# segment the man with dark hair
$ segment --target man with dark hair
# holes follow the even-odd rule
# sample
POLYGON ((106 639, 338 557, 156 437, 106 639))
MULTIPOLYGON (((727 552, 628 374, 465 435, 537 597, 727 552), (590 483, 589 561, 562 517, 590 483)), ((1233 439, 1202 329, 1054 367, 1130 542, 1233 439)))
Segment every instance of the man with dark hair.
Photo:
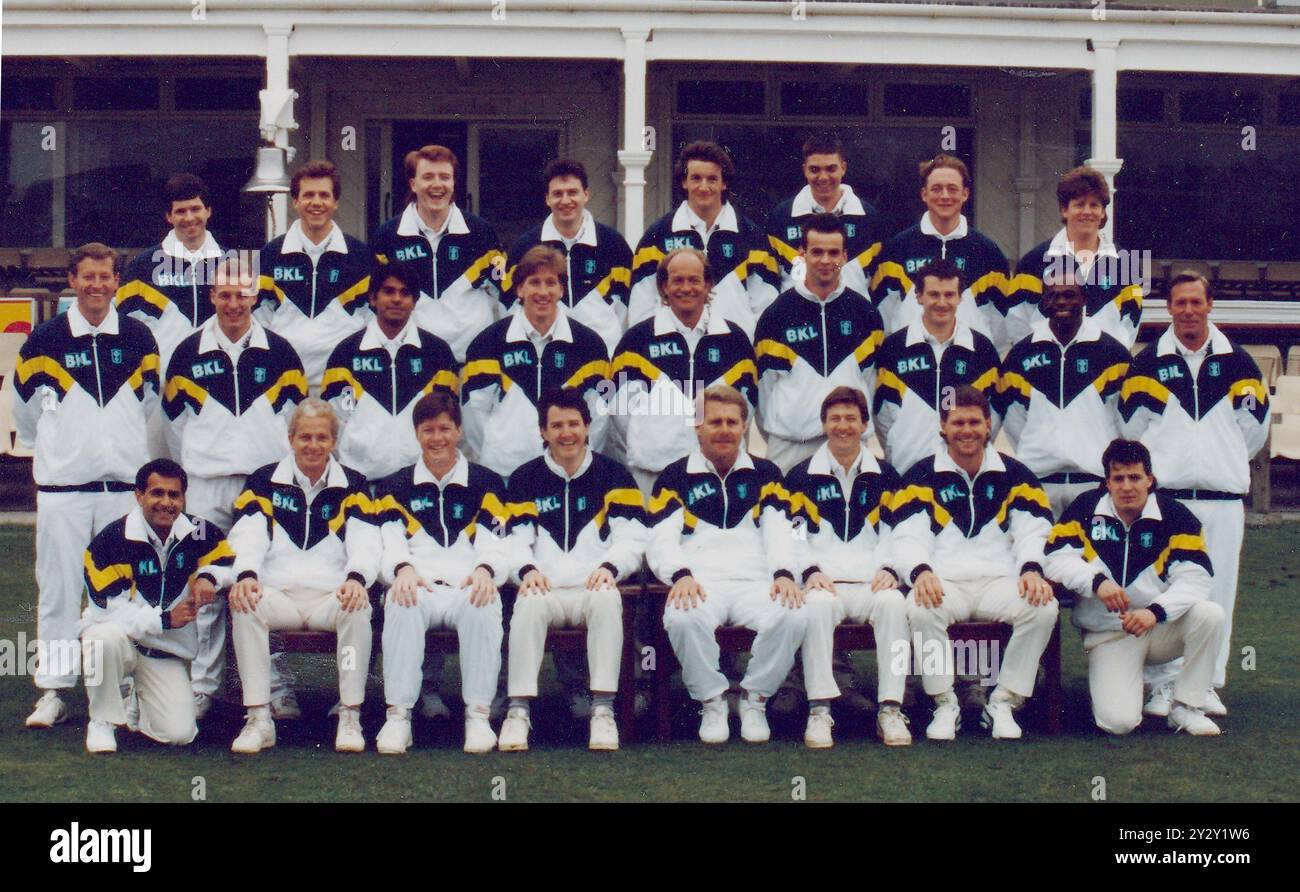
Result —
POLYGON ((864 296, 869 294, 867 271, 881 249, 883 238, 876 209, 859 198, 850 186, 843 182, 848 166, 842 142, 833 135, 823 134, 807 138, 802 147, 802 171, 807 185, 792 198, 776 206, 771 212, 768 222, 768 241, 782 271, 781 292, 789 291, 804 276, 796 269, 801 263, 804 224, 817 215, 830 214, 842 219, 846 254, 842 274, 847 287, 864 296))
MULTIPOLYGON (((941 445, 939 435, 939 413, 950 404, 954 391, 967 384, 989 397, 996 397, 1000 374, 997 351, 990 340, 961 321, 958 311, 966 283, 962 270, 951 260, 934 260, 916 272, 917 299, 922 309, 921 317, 886 338, 876 357, 876 386, 874 396, 875 428, 890 464, 904 473, 915 463, 932 455, 941 445)), ((995 405, 991 420, 992 435, 996 435, 1000 417, 995 405)))
POLYGON ((847 257, 846 222, 832 214, 821 214, 808 218, 801 229, 800 255, 804 261, 796 268, 802 277, 761 314, 755 336, 760 378, 759 427, 767 441, 767 456, 786 472, 814 452, 824 443, 823 430, 816 413, 823 397, 838 386, 851 386, 869 395, 874 389, 877 353, 884 339, 882 318, 864 295, 852 289, 842 275, 847 257))
POLYGON ((186 745, 196 737, 197 729, 188 662, 194 658, 198 644, 194 620, 200 608, 212 602, 218 588, 232 581, 233 554, 220 529, 205 519, 185 512, 188 476, 181 466, 167 459, 156 459, 139 468, 134 484, 137 507, 99 532, 84 554, 84 578, 89 601, 81 620, 83 663, 90 715, 85 748, 94 754, 116 751, 116 726, 124 725, 160 743, 186 745), (129 681, 131 691, 124 700, 120 688, 129 681))
POLYGON ((1175 499, 1157 491, 1148 450, 1140 442, 1116 439, 1106 449, 1102 459, 1106 475, 1105 488, 1085 493, 1072 504, 1053 529, 1046 549, 1048 573, 1081 596, 1071 619, 1083 631, 1094 720, 1100 729, 1123 736, 1137 727, 1142 717, 1142 667, 1184 657, 1173 686, 1167 725, 1196 736, 1218 735, 1220 729, 1203 711, 1215 665, 1225 614, 1221 606, 1210 599, 1213 572, 1199 520, 1175 499))
POLYGON ((798 506, 804 526, 795 540, 808 617, 808 632, 802 648, 803 673, 810 707, 804 743, 815 748, 832 746, 830 701, 842 693, 832 670, 834 628, 845 619, 870 622, 876 634, 878 693, 877 733, 887 746, 909 745, 912 738, 901 710, 909 650, 907 609, 899 580, 887 566, 891 499, 900 486, 898 474, 890 465, 878 462, 862 444, 868 416, 866 395, 854 387, 838 386, 821 401, 820 414, 827 442, 788 474, 786 486, 798 506))
POLYGON ((1083 165, 1064 174, 1057 186, 1058 205, 1063 225, 1054 237, 1034 247, 1021 258, 1006 293, 1007 335, 1012 343, 1026 336, 1048 313, 1041 300, 1048 286, 1070 275, 1083 291, 1087 316, 1096 320, 1099 327, 1129 349, 1135 344, 1141 321, 1144 284, 1147 274, 1133 252, 1121 252, 1105 230, 1111 191, 1103 174, 1083 165))
POLYGON ((520 259, 534 245, 545 244, 563 252, 567 273, 564 302, 572 317, 600 335, 610 352, 615 349, 626 325, 632 254, 627 242, 616 229, 596 221, 587 208, 590 198, 587 172, 580 162, 565 157, 549 161, 542 172, 546 203, 552 212, 542 223, 524 233, 510 250, 502 283, 503 299, 507 307, 515 302, 514 271, 520 259))
POLYGON ((307 163, 293 174, 290 193, 297 218, 285 234, 274 239, 262 248, 260 258, 259 303, 255 312, 264 326, 288 340, 301 358, 311 392, 318 394, 327 358, 335 345, 349 334, 364 327, 371 314, 363 298, 368 293, 372 254, 363 242, 345 234, 333 220, 341 197, 340 174, 331 162, 320 160, 307 163))
POLYGON ((971 176, 965 163, 954 156, 942 154, 920 164, 921 198, 927 209, 917 224, 885 241, 875 263, 869 271, 871 295, 891 334, 906 328, 921 314, 918 270, 936 259, 951 260, 963 273, 963 288, 958 313, 961 321, 994 342, 1000 356, 1011 344, 1005 332, 1006 311, 1005 302, 1008 262, 993 240, 971 227, 962 210, 971 193, 971 176))
POLYGON ((13 415, 19 443, 35 450, 32 471, 37 488, 36 550, 37 620, 40 659, 34 681, 43 694, 26 722, 28 727, 48 727, 67 719, 67 708, 59 693, 75 686, 77 625, 83 590, 82 555, 94 536, 130 509, 132 482, 142 456, 147 455, 147 419, 157 408, 160 364, 156 342, 145 324, 117 312, 112 302, 118 286, 117 254, 105 244, 91 242, 71 254, 68 284, 76 293, 76 303, 65 312, 39 325, 22 345, 14 373, 16 385, 13 415))
MULTIPOLYGON (((1270 422, 1268 389, 1253 358, 1209 321, 1214 304, 1207 283, 1198 273, 1186 272, 1173 276, 1167 305, 1173 321, 1167 331, 1135 357, 1121 389, 1119 408, 1124 436, 1141 441, 1151 452, 1153 468, 1164 493, 1177 499, 1200 520, 1215 573, 1209 598, 1223 609, 1225 620, 1218 645, 1211 689, 1207 694, 1205 712, 1211 716, 1227 714, 1217 690, 1225 686, 1244 526, 1243 497, 1250 488, 1249 461, 1265 446, 1270 422)), ((1169 715, 1176 662, 1147 671, 1153 693, 1144 710, 1153 715, 1169 715)))
POLYGON ((654 276, 665 255, 675 248, 689 246, 706 252, 715 274, 714 310, 741 327, 751 340, 759 315, 777 297, 781 275, 765 234, 756 224, 741 215, 729 201, 729 185, 734 176, 734 166, 727 152, 714 142, 697 141, 684 146, 675 164, 674 179, 686 196, 680 205, 650 226, 639 241, 634 256, 628 318, 629 327, 652 316, 660 302, 654 276))
POLYGON ((756 360, 753 346, 740 326, 723 318, 714 308, 710 296, 713 280, 707 254, 687 246, 669 251, 655 274, 661 302, 653 317, 631 327, 614 352, 611 376, 616 388, 609 438, 618 444, 610 453, 625 455, 628 468, 647 497, 659 473, 672 462, 689 454, 697 445, 694 429, 696 395, 717 384, 727 384, 742 392, 753 410, 759 403, 756 360))
POLYGON ((948 625, 971 620, 1009 623, 1015 628, 1002 658, 996 686, 982 712, 981 723, 997 739, 1018 739, 1022 732, 1013 714, 1033 692, 1039 661, 1056 625, 1058 605, 1043 572, 1043 550, 1053 521, 1047 496, 1030 470, 1020 463, 991 447, 991 414, 987 395, 972 387, 962 385, 940 409, 943 448, 911 467, 892 502, 893 532, 889 567, 896 577, 912 584, 908 607, 910 625, 922 649, 916 656, 926 692, 935 699, 934 715, 926 733, 931 740, 951 740, 960 726, 961 712, 953 687, 954 669, 948 625), (937 672, 925 658, 932 653, 940 658, 937 672))
POLYGON ((410 415, 421 450, 420 460, 377 483, 377 512, 383 543, 380 580, 387 585, 383 637, 383 666, 387 719, 376 740, 377 751, 387 754, 402 754, 412 745, 411 712, 420 694, 426 631, 438 628, 456 628, 461 642, 459 655, 465 713, 465 752, 490 752, 497 743, 489 722, 489 709, 496 692, 501 661, 502 607, 497 588, 508 579, 510 561, 504 538, 508 514, 503 480, 493 471, 468 461, 458 447, 461 437, 461 410, 454 393, 439 389, 419 399, 410 415))
POLYGON ((475 338, 468 351, 462 379, 467 453, 506 478, 520 465, 542 453, 543 444, 538 432, 537 406, 548 391, 560 388, 578 390, 593 409, 592 446, 600 448, 608 421, 604 398, 610 390, 608 353, 603 340, 588 327, 572 319, 563 301, 567 263, 557 249, 537 244, 522 256, 515 273, 520 304, 511 314, 488 327, 475 338))
POLYGON ((1046 318, 1036 324, 1031 334, 1013 346, 1002 364, 1001 391, 1005 430, 1019 458, 1040 479, 1051 500, 1054 517, 1058 517, 1073 500, 1102 481, 1101 453, 1119 431, 1118 401, 1120 389, 1131 359, 1128 349, 1100 328, 1095 319, 1084 315, 1085 295, 1069 274, 1062 283, 1048 285, 1042 303, 1046 318))
POLYGON ((458 362, 464 360, 470 341, 499 316, 499 288, 507 263, 496 234, 486 221, 461 209, 455 201, 459 161, 453 150, 439 145, 426 145, 405 155, 405 173, 410 194, 404 211, 381 224, 371 241, 378 263, 408 266, 417 276, 419 286, 414 317, 417 326, 441 338, 450 346, 458 362))
POLYGON ((510 478, 509 496, 512 573, 520 587, 509 629, 509 708, 498 743, 502 752, 527 750, 531 699, 535 698, 548 628, 582 625, 587 631, 587 662, 592 700, 589 749, 614 751, 620 746, 613 708, 619 681, 623 643, 622 598, 617 584, 639 571, 647 537, 643 496, 626 468, 587 447, 590 410, 580 394, 571 390, 553 391, 539 403, 539 427, 547 448, 543 455, 520 466, 510 478))
MULTIPOLYGON (((252 318, 252 309, 257 297, 256 273, 231 257, 216 266, 210 297, 217 313, 178 345, 167 368, 162 404, 170 450, 193 475, 186 502, 196 516, 215 522, 220 529, 231 529, 235 501, 244 488, 248 474, 283 457, 288 451, 287 420, 296 405, 308 395, 302 364, 290 343, 252 318)), ((191 668, 196 716, 201 721, 209 710, 225 672, 227 611, 220 598, 199 611, 197 622, 197 650, 191 668)), ((296 701, 276 672, 272 708, 284 718, 297 711, 296 701)))

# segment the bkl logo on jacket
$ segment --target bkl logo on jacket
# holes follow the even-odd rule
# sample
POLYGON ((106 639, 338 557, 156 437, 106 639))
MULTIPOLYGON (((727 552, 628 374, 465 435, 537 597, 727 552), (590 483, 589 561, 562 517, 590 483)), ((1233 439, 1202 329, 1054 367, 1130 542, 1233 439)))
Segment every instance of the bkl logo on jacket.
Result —
MULTIPOLYGON (((1090 538, 1094 541, 1119 541, 1120 537, 1117 529, 1111 526, 1104 517, 1095 517, 1093 520, 1092 529, 1090 538)), ((1146 534, 1148 541, 1150 534, 1146 534)))

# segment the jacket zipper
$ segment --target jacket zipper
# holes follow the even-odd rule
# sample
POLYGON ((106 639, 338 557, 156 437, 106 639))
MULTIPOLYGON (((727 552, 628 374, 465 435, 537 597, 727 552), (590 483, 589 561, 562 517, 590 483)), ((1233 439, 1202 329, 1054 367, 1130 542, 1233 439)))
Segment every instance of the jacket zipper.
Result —
POLYGON ((388 354, 388 350, 384 350, 384 355, 389 355, 390 375, 391 409, 391 413, 394 417, 398 414, 397 401, 397 394, 396 390, 397 386, 396 373, 396 357, 388 354))
POLYGON ((828 350, 826 324, 826 303, 824 299, 819 301, 819 305, 821 317, 821 337, 823 357, 823 363, 822 376, 825 377, 829 375, 828 361, 828 350))
POLYGON ((92 334, 92 349, 94 356, 94 361, 97 389, 97 400, 100 408, 104 407, 103 396, 102 382, 100 370, 100 361, 97 342, 98 334, 92 334))
POLYGON ((568 305, 571 309, 574 305, 573 278, 571 264, 571 251, 566 248, 565 253, 567 278, 566 285, 568 292, 568 305))
POLYGON ((443 542, 443 547, 450 547, 450 537, 445 522, 445 511, 444 492, 443 487, 438 486, 439 502, 439 519, 442 530, 443 542))
POLYGON ((311 318, 315 320, 316 314, 317 279, 317 263, 313 260, 312 280, 311 291, 311 318))
POLYGON ((566 478, 564 486, 564 552, 569 552, 571 547, 569 542, 570 534, 570 501, 569 497, 570 489, 570 480, 566 478))

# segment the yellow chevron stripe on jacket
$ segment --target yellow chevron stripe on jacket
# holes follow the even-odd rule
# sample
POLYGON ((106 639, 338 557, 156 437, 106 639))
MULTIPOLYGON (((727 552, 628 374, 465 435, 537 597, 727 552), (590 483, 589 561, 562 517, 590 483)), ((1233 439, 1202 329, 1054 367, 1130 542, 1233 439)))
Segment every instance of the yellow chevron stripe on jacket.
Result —
POLYGON ((726 372, 722 376, 722 380, 727 384, 734 387, 741 378, 747 374, 757 381, 758 376, 757 368, 753 360, 746 358, 739 361, 726 372))
POLYGON ((1039 277, 1026 273, 1020 273, 1009 279, 1006 286, 1008 294, 1014 293, 1017 291, 1022 290, 1041 295, 1043 290, 1043 282, 1039 277))
POLYGON ((365 276, 355 284, 339 294, 336 299, 345 307, 360 297, 368 295, 370 287, 370 276, 365 276))
POLYGON ((773 275, 779 275, 779 267, 777 261, 770 252, 759 250, 751 250, 745 260, 734 268, 733 272, 742 284, 746 280, 751 271, 751 267, 767 268, 773 275))
POLYGON ((638 488, 613 488, 606 493, 601 509, 595 514, 592 521, 598 529, 604 525, 608 514, 611 508, 616 505, 622 505, 643 510, 645 506, 644 498, 638 488))
POLYGON ((295 388, 299 390, 301 398, 307 398, 308 388, 304 373, 296 369, 291 369, 282 373, 275 383, 265 392, 265 397, 273 406, 279 401, 282 391, 286 388, 295 388))
POLYGON ((1091 561, 1097 558, 1098 554, 1078 521, 1072 521, 1068 523, 1057 523, 1052 528, 1047 541, 1048 549, 1059 541, 1063 544, 1076 544, 1082 548, 1085 560, 1091 561))
POLYGON ((607 297, 614 284, 621 284, 625 286, 630 286, 631 280, 631 271, 628 267, 617 266, 612 267, 610 271, 594 288, 602 297, 607 297))
POLYGON ((786 344, 770 338, 764 338, 755 345, 756 357, 760 360, 767 356, 774 357, 783 360, 793 366, 797 360, 797 354, 786 344))
POLYGON ((1130 367, 1130 363, 1116 363, 1104 370, 1094 381, 1092 386, 1100 393, 1103 393, 1108 385, 1117 380, 1121 380, 1127 373, 1130 367))
POLYGON ((169 298, 163 293, 144 280, 134 280, 121 286, 116 293, 114 303, 115 307, 120 307, 125 301, 138 297, 161 311, 171 304, 169 298))
POLYGON ((774 235, 768 234, 768 240, 769 244, 775 254, 788 263, 793 263, 798 256, 798 250, 774 235))
POLYGON ((413 536, 421 529, 421 525, 415 517, 390 493, 382 497, 372 504, 377 515, 385 515, 389 513, 395 513, 404 525, 408 536, 413 536))
POLYGON ((472 379, 479 376, 496 378, 498 384, 504 392, 508 391, 513 384, 512 380, 502 371, 499 360, 488 358, 468 362, 463 368, 461 374, 461 390, 464 391, 472 379))
POLYGON ((632 272, 634 276, 642 267, 652 264, 656 266, 662 261, 665 255, 664 252, 655 245, 647 245, 636 252, 633 259, 632 272))
POLYGON ((978 296, 990 289, 995 289, 1002 293, 1006 293, 1007 283, 1006 274, 996 271, 990 271, 970 285, 971 296, 978 296))
POLYGON ((186 377, 179 375, 175 375, 168 380, 165 386, 163 397, 166 402, 174 402, 182 392, 203 407, 208 397, 208 392, 200 385, 186 377))
POLYGON ((119 580, 124 580, 130 583, 133 594, 135 589, 131 565, 127 563, 110 564, 102 569, 96 566, 89 550, 83 555, 83 564, 87 579, 97 594, 103 592, 119 580))
POLYGON ((626 350, 616 356, 611 367, 611 379, 616 379, 620 372, 629 368, 635 369, 640 372, 649 380, 654 381, 663 373, 642 355, 634 351, 626 350))
POLYGON ((66 394, 74 386, 75 382, 71 375, 53 358, 45 356, 35 356, 29 359, 19 361, 15 369, 19 383, 25 384, 34 375, 43 373, 54 379, 61 391, 66 394))
POLYGON ((889 389, 895 391, 898 395, 900 404, 904 394, 908 391, 908 387, 892 370, 878 366, 877 373, 877 393, 882 389, 889 389))
POLYGON ((785 504, 787 513, 792 516, 798 512, 798 502, 780 481, 770 481, 761 488, 756 508, 760 508, 770 497, 785 504))
POLYGON ((1163 577, 1165 566, 1173 551, 1177 550, 1199 552, 1207 555, 1205 542, 1203 536, 1198 534, 1179 534, 1171 537, 1167 545, 1153 563, 1153 568, 1158 576, 1163 577))
POLYGON ((287 297, 286 293, 277 285, 273 277, 265 275, 260 275, 258 281, 259 292, 271 292, 275 297, 278 303, 283 304, 287 297))
POLYGON ((1011 390, 1014 390, 1026 399, 1031 398, 1032 392, 1032 388, 1028 381, 1021 375, 1015 372, 1006 372, 1002 376, 998 386, 999 393, 1005 393, 1011 390))
POLYGON ((469 282, 476 283, 485 275, 488 267, 499 263, 503 268, 507 257, 502 252, 496 249, 490 249, 467 268, 464 274, 469 282))
POLYGON ((323 393, 327 392, 332 385, 341 384, 351 388, 354 401, 359 401, 365 390, 349 369, 341 366, 327 368, 323 374, 321 388, 323 393))
POLYGON ((232 563, 235 555, 227 540, 223 538, 214 548, 200 558, 197 565, 198 569, 220 563, 225 564, 232 563))
POLYGON ((610 378, 610 365, 608 360, 598 359, 589 362, 582 366, 568 378, 562 387, 566 389, 576 388, 584 382, 592 378, 610 378))
POLYGON ((450 390, 455 393, 459 393, 460 385, 460 380, 458 375, 450 370, 444 369, 438 371, 430 380, 421 391, 422 394, 430 394, 437 387, 443 387, 450 390))
POLYGON ((234 502, 233 508, 236 513, 254 503, 260 511, 268 518, 272 518, 274 513, 271 501, 266 497, 257 495, 253 490, 249 489, 241 493, 234 502))
POLYGON ((136 369, 127 380, 127 385, 137 392, 143 385, 145 375, 150 372, 157 374, 160 368, 160 356, 156 353, 148 353, 142 357, 136 369))
POLYGON ((1134 376, 1126 379, 1121 387, 1121 399, 1126 401, 1138 394, 1147 394, 1162 404, 1166 404, 1170 397, 1170 391, 1156 380, 1148 376, 1134 376))
POLYGON ((881 251, 883 246, 881 242, 877 242, 873 244, 850 261, 865 270, 869 267, 881 251))
POLYGON ((873 276, 869 286, 873 293, 886 277, 896 278, 901 284, 903 294, 911 291, 914 286, 912 281, 907 275, 902 265, 892 261, 883 261, 879 266, 873 276))
POLYGON ((328 528, 331 533, 337 533, 343 526, 351 514, 373 515, 375 512, 374 505, 366 494, 359 492, 349 493, 341 502, 338 513, 328 521, 328 528))
POLYGON ((1259 379, 1241 379, 1229 385, 1229 396, 1234 399, 1247 395, 1252 395, 1259 404, 1265 404, 1268 400, 1267 390, 1259 379))
POLYGON ((1131 303, 1135 303, 1139 312, 1143 305, 1143 294, 1141 286, 1135 283, 1124 288, 1117 296, 1114 301, 1118 310, 1123 311, 1125 304, 1131 303))
POLYGON ((980 391, 985 392, 996 388, 999 380, 999 370, 996 368, 990 368, 971 383, 971 386, 980 391))
POLYGON ((875 330, 854 350, 854 357, 856 362, 861 365, 868 361, 876 352, 882 343, 885 337, 883 330, 875 330))
POLYGON ((1018 501, 1024 501, 1041 507, 1047 513, 1049 520, 1051 516, 1050 502, 1045 491, 1040 487, 1023 483, 1012 487, 1004 499, 995 518, 995 522, 1001 525, 1006 519, 1014 503, 1018 501))
POLYGON ((920 503, 929 515, 941 526, 947 526, 952 520, 951 514, 936 501, 933 488, 916 484, 912 484, 894 494, 890 508, 897 514, 906 506, 911 503, 920 503))

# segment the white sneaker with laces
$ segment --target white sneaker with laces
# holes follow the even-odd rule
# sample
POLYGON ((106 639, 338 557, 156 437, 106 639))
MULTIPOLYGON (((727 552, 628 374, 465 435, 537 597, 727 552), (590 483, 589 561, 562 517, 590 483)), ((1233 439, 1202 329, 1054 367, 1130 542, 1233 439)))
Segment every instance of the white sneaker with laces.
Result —
MULTIPOLYGON (((295 693, 291 688, 276 692, 272 698, 270 704, 273 720, 295 720, 300 719, 302 714, 295 693)), ((337 709, 329 714, 337 714, 337 709)))
POLYGON ((257 753, 264 749, 274 747, 276 743, 276 736, 274 722, 271 718, 256 715, 250 710, 246 715, 245 725, 232 744, 231 751, 237 753, 252 754, 257 753))
POLYGON ((437 692, 428 691, 420 693, 419 714, 426 719, 450 718, 451 712, 437 692))
POLYGON ((961 726, 961 709, 954 694, 950 693, 942 702, 936 699, 932 719, 926 730, 926 737, 931 740, 955 740, 956 732, 961 726))
POLYGON ((67 720, 68 716, 68 708, 56 690, 46 690, 36 703, 32 713, 28 717, 25 722, 27 728, 47 728, 67 720))
POLYGON ((531 725, 528 709, 521 707, 510 707, 502 725, 497 744, 498 749, 503 752, 510 752, 527 751, 529 747, 528 738, 531 725))
POLYGON ((1020 739, 1022 735, 1022 730, 1014 718, 1012 702, 995 697, 989 700, 982 713, 980 723, 983 728, 990 730, 993 739, 1020 739))
POLYGON ((619 747, 618 727, 615 721, 613 710, 607 706, 597 706, 592 709, 590 721, 589 749, 599 751, 617 751, 619 747))
MULTIPOLYGON (((193 693, 193 699, 196 722, 203 720, 210 711, 213 704, 213 696, 203 693, 193 693)), ((128 727, 132 730, 138 730, 133 726, 132 715, 132 706, 135 711, 135 718, 138 722, 138 701, 133 692, 124 701, 127 711, 128 727)))
POLYGON ((1192 736, 1215 736, 1221 733, 1218 725, 1204 714, 1203 710, 1175 702, 1171 708, 1166 724, 1176 732, 1185 731, 1192 736))
POLYGON ((389 706, 387 710, 386 721, 376 739, 376 751, 382 754, 404 754, 413 742, 409 710, 399 706, 389 706))
POLYGON ((490 708, 480 707, 471 707, 466 710, 465 727, 465 741, 463 749, 466 753, 478 754, 491 752, 498 745, 498 740, 490 725, 490 708))
POLYGON ((1152 688, 1150 695, 1143 709, 1144 714, 1157 717, 1169 717, 1173 698, 1173 683, 1163 683, 1152 688))
POLYGON ((117 744, 115 736, 115 726, 108 722, 93 720, 88 723, 85 746, 89 753, 111 753, 117 751, 117 744))
POLYGON ((710 701, 703 701, 701 712, 702 719, 699 730, 699 736, 701 741, 707 744, 725 744, 729 737, 729 726, 728 722, 729 714, 727 700, 721 696, 710 701))
POLYGON ((885 705, 880 708, 877 715, 877 734, 886 746, 907 746, 913 744, 912 736, 908 727, 908 719, 898 705, 885 705))
POLYGON ((770 739, 770 730, 766 717, 765 703, 756 702, 747 695, 741 702, 741 735, 743 740, 749 743, 767 743, 770 739))
POLYGON ((1227 709, 1218 694, 1216 689, 1212 687, 1208 690, 1202 711, 1208 716, 1218 716, 1222 717, 1227 715, 1227 709))
POLYGON ((336 733, 335 750, 339 752, 363 752, 366 746, 361 724, 359 707, 342 707, 339 712, 338 728, 336 733))
POLYGON ((832 730, 834 723, 829 707, 819 706, 810 710, 806 726, 804 741, 806 746, 810 748, 829 748, 833 746, 832 730))

